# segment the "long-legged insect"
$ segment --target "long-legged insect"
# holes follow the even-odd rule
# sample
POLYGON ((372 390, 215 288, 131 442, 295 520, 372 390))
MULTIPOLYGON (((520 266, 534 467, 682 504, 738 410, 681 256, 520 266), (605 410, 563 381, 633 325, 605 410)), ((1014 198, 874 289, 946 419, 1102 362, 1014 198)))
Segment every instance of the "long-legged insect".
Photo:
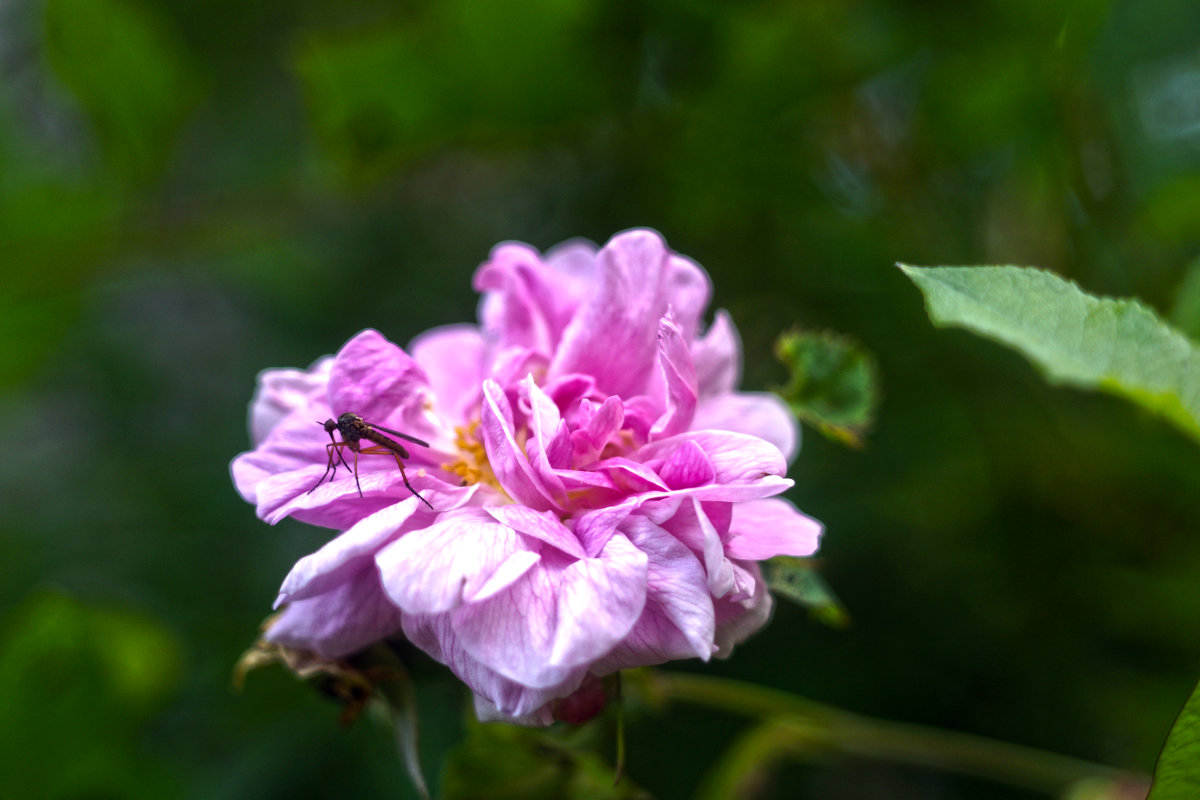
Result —
POLYGON ((336 473, 338 461, 354 474, 359 494, 363 496, 357 470, 358 454, 379 455, 392 455, 395 459, 405 485, 411 493, 432 509, 432 505, 411 486, 407 477, 402 459, 409 459, 410 455, 403 445, 391 438, 387 434, 402 438, 420 446, 429 447, 428 443, 410 435, 374 424, 351 412, 340 414, 337 420, 327 419, 322 425, 332 441, 326 446, 328 458, 327 469, 320 479, 308 492, 314 491, 328 477, 332 480, 331 473, 336 473), (354 453, 354 468, 347 463, 342 451, 347 448, 354 453), (372 442, 374 446, 364 447, 359 443, 364 439, 372 442), (335 430, 341 434, 342 441, 337 441, 333 435, 335 430))

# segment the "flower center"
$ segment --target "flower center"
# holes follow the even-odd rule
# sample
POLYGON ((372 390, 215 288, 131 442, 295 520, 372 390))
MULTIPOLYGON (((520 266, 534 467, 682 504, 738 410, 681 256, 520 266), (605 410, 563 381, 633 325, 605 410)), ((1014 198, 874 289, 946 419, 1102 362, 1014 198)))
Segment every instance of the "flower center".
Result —
POLYGON ((478 436, 479 420, 474 420, 467 426, 455 426, 456 437, 455 442, 461 457, 454 462, 442 464, 442 469, 461 477, 464 485, 486 483, 498 489, 501 488, 492 470, 483 444, 478 436))

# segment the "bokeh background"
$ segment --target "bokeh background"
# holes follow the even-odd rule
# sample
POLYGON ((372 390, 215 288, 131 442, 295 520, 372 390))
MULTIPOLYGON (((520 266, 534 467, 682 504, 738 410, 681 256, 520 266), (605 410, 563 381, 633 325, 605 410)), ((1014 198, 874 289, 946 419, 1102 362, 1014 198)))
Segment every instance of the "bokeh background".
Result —
MULTIPOLYGON (((1139 297, 1200 337, 1185 285, 1200 244, 1200 5, 1188 0, 989 0, 972 4, 891 0, 573 2, 168 2, 164 0, 5 0, 0 7, 0 797, 11 798, 234 798, 407 797, 410 791, 387 734, 369 719, 343 731, 337 709, 278 669, 255 673, 239 695, 229 679, 293 560, 320 545, 326 532, 287 523, 269 529, 232 490, 226 464, 248 444, 246 408, 260 368, 307 365, 368 325, 402 344, 429 326, 474 318, 470 275, 496 242, 515 238, 542 247, 646 224, 707 268, 744 338, 746 388, 763 389, 786 378, 769 353, 774 336, 793 325, 848 333, 877 355, 884 402, 865 449, 853 452, 807 431, 791 499, 827 524, 822 568, 854 618, 848 630, 828 630, 790 606, 729 662, 685 668, 749 679, 871 715, 962 730, 1146 772, 1200 670, 1200 449, 1164 424, 1114 399, 1046 386, 1025 360, 993 344, 928 324, 919 295, 892 264, 1016 263, 1049 267, 1095 293, 1139 297)), ((659 798, 687 798, 745 720, 680 708, 630 718, 629 775, 659 798)), ((783 769, 763 797, 1022 798, 1034 795, 934 772, 819 758, 783 769)), ((463 728, 461 688, 431 669, 421 676, 425 760, 432 779, 463 728)))

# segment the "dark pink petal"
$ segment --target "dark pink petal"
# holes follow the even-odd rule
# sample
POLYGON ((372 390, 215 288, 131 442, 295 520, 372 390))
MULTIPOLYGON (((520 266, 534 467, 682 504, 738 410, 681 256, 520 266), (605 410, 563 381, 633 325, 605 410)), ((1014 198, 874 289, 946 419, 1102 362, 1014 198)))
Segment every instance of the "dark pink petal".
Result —
POLYGON ((250 408, 250 422, 252 442, 257 446, 263 442, 278 423, 291 413, 313 403, 323 401, 329 372, 332 364, 332 357, 327 356, 317 361, 309 370, 279 369, 265 370, 259 374, 257 387, 250 408))
POLYGON ((583 413, 588 416, 582 426, 571 432, 574 465, 578 467, 586 466, 594 462, 600 455, 610 440, 621 429, 624 418, 623 405, 619 397, 609 396, 597 407, 590 407, 583 413))
POLYGON ((442 419, 453 425, 468 424, 477 413, 481 396, 481 384, 484 377, 485 344, 477 327, 473 325, 447 325, 424 332, 411 342, 409 348, 412 357, 428 377, 435 410, 442 419))
POLYGON ((427 398, 428 381, 422 369, 411 357, 376 331, 368 329, 359 333, 344 345, 335 358, 330 375, 328 394, 329 405, 336 415, 352 411, 368 421, 393 427, 410 421, 422 411, 427 398))
POLYGON ((481 507, 460 509, 442 514, 429 527, 409 532, 382 548, 375 556, 386 592, 393 602, 408 613, 419 614, 441 613, 455 608, 479 594, 491 595, 520 578, 539 559, 516 532, 498 522, 481 507))
POLYGON ((679 489, 692 488, 713 483, 716 476, 715 468, 705 452, 694 441, 684 441, 658 469, 658 473, 663 482, 671 489, 679 489))
POLYGON ((557 515, 552 512, 537 512, 524 506, 511 504, 486 507, 487 512, 498 521, 517 532, 533 537, 560 550, 564 554, 577 558, 586 558, 587 555, 573 533, 565 527, 557 515))
POLYGON ((312 650, 327 658, 341 658, 372 643, 395 634, 401 629, 402 615, 381 590, 378 576, 373 564, 366 562, 364 566, 328 592, 291 603, 279 614, 263 637, 269 641, 290 647, 312 650))
POLYGON ((489 380, 484 383, 484 403, 482 408, 481 429, 489 463, 498 481, 508 495, 518 502, 538 510, 546 510, 554 507, 554 503, 548 491, 516 441, 511 407, 505 394, 498 384, 489 380))
POLYGON ((780 397, 770 393, 737 393, 701 400, 697 408, 692 424, 692 429, 709 429, 733 431, 761 438, 778 448, 788 462, 796 456, 800 441, 800 430, 796 418, 780 397))
POLYGON ((817 550, 823 527, 819 522, 799 512, 790 502, 780 499, 765 499, 735 504, 725 548, 729 558, 756 561, 781 555, 796 556, 810 556, 817 550))
POLYGON ((613 237, 598 254, 599 284, 592 295, 586 298, 568 325, 552 361, 549 374, 582 373, 594 375, 598 389, 608 394, 632 396, 641 392, 655 363, 657 324, 666 307, 664 279, 668 269, 669 254, 659 234, 646 230, 632 230, 613 237))
POLYGON ((712 324, 704 337, 693 342, 691 348, 699 393, 702 398, 732 393, 739 385, 741 357, 739 337, 735 327, 727 312, 718 309, 712 324))
POLYGON ((451 614, 451 622, 465 649, 477 660, 510 679, 533 688, 543 688, 563 682, 576 670, 608 651, 629 632, 644 606, 646 593, 647 558, 622 535, 615 534, 598 557, 582 559, 563 564, 550 564, 544 559, 507 590, 487 601, 462 605, 451 614))
POLYGON ((666 411, 654 423, 648 436, 651 440, 669 437, 690 429, 697 402, 696 376, 688 346, 670 310, 659 322, 658 335, 658 360, 666 388, 666 411))
POLYGON ((716 472, 714 482, 722 484, 748 483, 758 481, 767 476, 782 476, 786 471, 786 463, 780 451, 773 445, 755 436, 730 431, 701 430, 684 433, 648 444, 638 452, 639 459, 645 463, 665 458, 686 441, 694 442, 706 453, 716 472))
POLYGON ((732 652, 734 646, 743 641, 766 624, 773 609, 773 599, 761 577, 758 565, 752 562, 745 562, 738 566, 755 581, 754 593, 751 597, 734 599, 730 598, 716 600, 714 604, 716 613, 717 623, 715 638, 717 649, 716 655, 721 658, 727 658, 732 652))

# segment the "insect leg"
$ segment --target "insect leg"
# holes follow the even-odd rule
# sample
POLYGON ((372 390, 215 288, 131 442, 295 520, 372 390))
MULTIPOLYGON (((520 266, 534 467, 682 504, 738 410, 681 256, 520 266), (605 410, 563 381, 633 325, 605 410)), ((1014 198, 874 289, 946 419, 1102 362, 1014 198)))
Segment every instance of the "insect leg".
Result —
MULTIPOLYGON (((338 459, 339 457, 345 465, 345 458, 341 453, 341 449, 344 445, 337 442, 326 445, 327 453, 327 467, 323 475, 318 481, 307 493, 311 493, 325 481, 326 477, 330 477, 331 470, 336 474, 336 462, 334 454, 336 451, 338 459)), ((348 464, 346 469, 349 470, 348 464)))

